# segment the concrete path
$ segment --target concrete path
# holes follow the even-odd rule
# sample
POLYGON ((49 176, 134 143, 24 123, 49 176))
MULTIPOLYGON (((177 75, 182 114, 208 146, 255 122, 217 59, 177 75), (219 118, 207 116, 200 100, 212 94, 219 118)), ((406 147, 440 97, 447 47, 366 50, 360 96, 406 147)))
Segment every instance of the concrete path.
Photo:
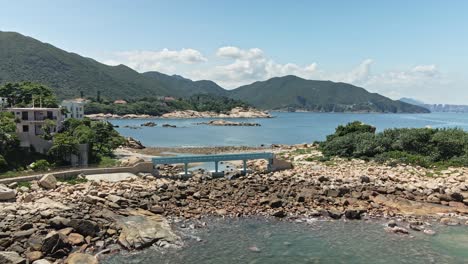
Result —
POLYGON ((138 178, 135 174, 123 172, 124 173, 117 173, 99 174, 87 175, 86 178, 87 179, 91 181, 101 181, 116 182, 124 180, 138 178))

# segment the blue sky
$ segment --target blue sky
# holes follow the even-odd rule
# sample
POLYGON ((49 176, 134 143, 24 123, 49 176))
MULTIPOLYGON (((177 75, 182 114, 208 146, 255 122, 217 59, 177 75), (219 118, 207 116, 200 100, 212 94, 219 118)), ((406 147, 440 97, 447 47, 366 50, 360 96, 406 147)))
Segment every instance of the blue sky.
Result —
POLYGON ((179 74, 194 79, 212 79, 228 89, 255 81, 288 74, 295 74, 308 79, 322 79, 349 82, 394 98, 413 97, 429 102, 460 103, 468 104, 468 80, 465 69, 468 58, 468 1, 416 1, 299 1, 133 1, 127 0, 73 1, 69 0, 55 1, 14 1, 0 0, 2 11, 0 18, 0 30, 18 32, 52 44, 60 48, 93 58, 108 64, 125 64, 141 72, 155 70, 170 74, 179 74))

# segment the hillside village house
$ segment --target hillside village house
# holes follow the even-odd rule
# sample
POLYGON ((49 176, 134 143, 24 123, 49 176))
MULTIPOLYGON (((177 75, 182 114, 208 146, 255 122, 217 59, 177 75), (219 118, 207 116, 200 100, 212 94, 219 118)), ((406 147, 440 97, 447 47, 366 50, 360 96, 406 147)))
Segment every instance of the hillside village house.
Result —
MULTIPOLYGON (((58 132, 61 129, 66 118, 62 113, 62 108, 39 108, 31 107, 29 108, 8 108, 4 110, 14 113, 16 125, 16 132, 20 141, 20 146, 34 149, 34 151, 41 153, 46 154, 52 145, 52 141, 43 139, 44 132, 43 127, 48 121, 46 120, 52 120, 55 125, 52 129, 52 133, 58 132)), ((88 165, 88 144, 79 144, 79 155, 72 155, 69 157, 65 157, 66 160, 70 161, 72 165, 88 165)))
POLYGON ((3 97, 0 97, 0 108, 6 107, 8 102, 7 103, 7 98, 3 97))
POLYGON ((72 118, 79 119, 83 119, 84 117, 84 106, 88 101, 85 99, 78 98, 80 99, 66 100, 62 101, 61 106, 67 110, 67 113, 65 113, 65 119, 72 118))
POLYGON ((15 115, 16 126, 16 130, 18 137, 20 140, 20 146, 25 147, 33 147, 37 152, 46 153, 52 144, 50 141, 45 140, 40 136, 44 135, 43 127, 47 120, 53 120, 56 126, 52 128, 52 132, 57 132, 61 127, 65 117, 63 116, 60 108, 8 108, 7 110, 11 112, 15 115))

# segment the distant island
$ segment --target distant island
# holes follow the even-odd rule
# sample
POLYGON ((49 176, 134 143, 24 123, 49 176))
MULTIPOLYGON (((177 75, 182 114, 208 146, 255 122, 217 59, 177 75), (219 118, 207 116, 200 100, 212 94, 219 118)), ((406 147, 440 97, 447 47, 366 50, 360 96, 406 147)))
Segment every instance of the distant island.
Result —
MULTIPOLYGON (((179 105, 171 107, 167 102, 155 107, 161 98, 170 97, 182 102, 191 101, 193 96, 206 95, 214 97, 215 105, 219 102, 230 102, 227 106, 238 107, 242 103, 264 110, 277 110, 325 112, 366 112, 389 113, 428 113, 427 108, 399 101, 395 101, 375 93, 370 93, 364 89, 350 84, 327 81, 306 80, 295 76, 276 77, 265 81, 257 82, 231 90, 226 90, 212 81, 207 80, 193 81, 177 75, 172 76, 157 72, 139 73, 125 65, 109 66, 79 55, 65 51, 48 44, 15 32, 0 32, 0 85, 10 82, 19 82, 30 81, 50 86, 59 99, 96 96, 98 104, 88 105, 87 110, 93 109, 92 113, 117 114, 149 114, 167 112, 171 110, 197 110, 194 106, 179 105), (111 102, 120 100, 133 103, 125 106, 117 106, 101 103, 106 100, 111 102)), ((214 106, 218 109, 206 109, 206 111, 225 111, 226 106, 220 107, 214 106)))
POLYGON ((442 112, 461 113, 468 113, 468 105, 443 104, 428 104, 418 100, 410 98, 401 98, 400 101, 419 106, 423 107, 431 111, 432 112, 442 112))

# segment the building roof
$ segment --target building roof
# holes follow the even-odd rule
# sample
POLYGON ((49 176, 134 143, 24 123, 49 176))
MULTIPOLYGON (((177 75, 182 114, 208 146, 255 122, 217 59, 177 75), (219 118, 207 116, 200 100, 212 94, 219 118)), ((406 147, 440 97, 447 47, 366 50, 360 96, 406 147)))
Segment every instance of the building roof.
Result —
POLYGON ((24 110, 31 111, 29 110, 40 111, 59 111, 62 109, 58 108, 49 108, 31 107, 22 107, 24 108, 18 107, 14 107, 12 108, 8 108, 5 110, 22 111, 26 111, 24 110))

